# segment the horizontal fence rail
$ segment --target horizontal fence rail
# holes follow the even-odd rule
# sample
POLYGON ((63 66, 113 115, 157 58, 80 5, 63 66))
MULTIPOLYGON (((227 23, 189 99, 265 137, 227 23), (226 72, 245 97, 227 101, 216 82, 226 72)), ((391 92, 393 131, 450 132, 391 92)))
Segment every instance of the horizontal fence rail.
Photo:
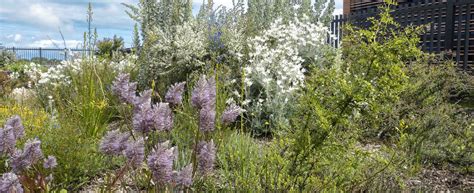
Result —
POLYGON ((40 62, 58 62, 64 60, 66 60, 73 55, 88 55, 96 52, 96 50, 82 49, 66 49, 44 48, 25 48, 9 47, 0 49, 1 50, 5 50, 14 53, 16 59, 23 60, 34 60, 40 62))
MULTIPOLYGON (((402 26, 414 25, 418 26, 425 25, 425 32, 420 36, 421 41, 420 46, 424 51, 432 53, 444 53, 455 61, 460 69, 474 75, 474 0, 418 0, 411 3, 401 3, 393 8, 392 15, 402 26)), ((331 32, 338 35, 336 41, 340 42, 343 36, 342 27, 345 23, 350 23, 359 27, 367 27, 371 25, 367 20, 368 17, 377 17, 378 11, 377 7, 371 7, 366 9, 354 11, 349 15, 339 15, 334 17, 331 23, 331 32)))

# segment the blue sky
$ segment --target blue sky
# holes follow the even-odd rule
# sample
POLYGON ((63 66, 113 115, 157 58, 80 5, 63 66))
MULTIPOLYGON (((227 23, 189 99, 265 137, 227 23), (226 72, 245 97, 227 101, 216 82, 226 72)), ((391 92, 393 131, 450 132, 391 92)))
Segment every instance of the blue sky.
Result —
MULTIPOLYGON (((93 26, 97 28, 99 39, 116 35, 123 37, 127 47, 131 45, 131 37, 133 33, 133 29, 134 21, 130 19, 125 12, 125 7, 120 3, 136 4, 139 0, 0 0, 0 43, 8 47, 14 46, 19 47, 55 47, 55 44, 63 48, 63 42, 58 29, 62 31, 68 47, 71 48, 77 47, 82 41, 83 32, 87 30, 86 15, 87 5, 90 1, 93 6, 93 26)), ((230 7, 232 4, 232 0, 213 0, 218 4, 230 7)), ((342 13, 342 0, 336 0, 336 13, 342 13)), ((202 0, 194 0, 194 9, 198 9, 201 4, 202 0)))

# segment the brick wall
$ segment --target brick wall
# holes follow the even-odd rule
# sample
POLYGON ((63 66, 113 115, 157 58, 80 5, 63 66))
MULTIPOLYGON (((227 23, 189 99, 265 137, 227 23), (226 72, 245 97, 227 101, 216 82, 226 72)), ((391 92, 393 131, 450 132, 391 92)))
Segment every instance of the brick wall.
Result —
POLYGON ((350 4, 351 0, 344 0, 343 3, 343 13, 344 15, 348 15, 350 12, 350 4))

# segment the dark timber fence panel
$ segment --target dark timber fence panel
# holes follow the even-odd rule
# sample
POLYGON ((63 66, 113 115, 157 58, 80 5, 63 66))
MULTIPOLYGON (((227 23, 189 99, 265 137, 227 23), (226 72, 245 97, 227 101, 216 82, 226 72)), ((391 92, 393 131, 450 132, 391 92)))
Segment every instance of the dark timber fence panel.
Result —
MULTIPOLYGON (((424 25, 425 32, 420 37, 421 42, 420 46, 424 51, 432 53, 439 53, 443 52, 455 61, 460 69, 474 75, 474 0, 419 0, 412 3, 401 3, 397 6, 393 8, 392 14, 396 21, 403 26, 414 25, 424 25)), ((342 29, 343 24, 349 22, 358 27, 365 28, 371 26, 367 19, 368 17, 377 17, 378 12, 377 8, 367 8, 369 9, 360 10, 349 15, 341 15, 335 16, 331 26, 331 34, 337 34, 334 46, 338 47, 343 36, 342 29)))

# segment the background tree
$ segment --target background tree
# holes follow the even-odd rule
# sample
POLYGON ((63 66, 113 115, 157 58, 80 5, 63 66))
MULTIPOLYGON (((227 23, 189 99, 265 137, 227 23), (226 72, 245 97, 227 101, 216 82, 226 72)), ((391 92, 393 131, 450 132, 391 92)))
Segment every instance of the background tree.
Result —
POLYGON ((124 48, 124 42, 123 38, 115 36, 112 38, 105 38, 97 43, 98 52, 97 53, 98 56, 108 59, 110 59, 113 57, 114 53, 116 53, 120 51, 124 48))

